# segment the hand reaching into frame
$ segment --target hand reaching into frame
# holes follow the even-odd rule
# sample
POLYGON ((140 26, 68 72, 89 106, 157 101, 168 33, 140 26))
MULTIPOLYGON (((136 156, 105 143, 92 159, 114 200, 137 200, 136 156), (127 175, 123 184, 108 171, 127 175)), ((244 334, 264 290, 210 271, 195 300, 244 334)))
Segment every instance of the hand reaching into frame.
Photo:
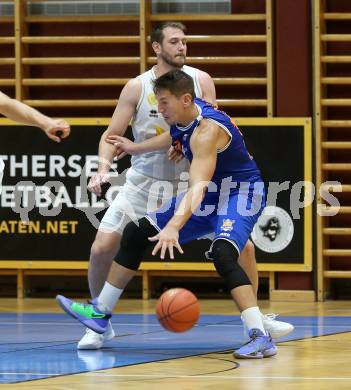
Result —
POLYGON ((70 126, 65 120, 61 119, 51 119, 47 126, 43 129, 43 130, 50 139, 58 143, 63 139, 69 136, 70 132, 70 126))

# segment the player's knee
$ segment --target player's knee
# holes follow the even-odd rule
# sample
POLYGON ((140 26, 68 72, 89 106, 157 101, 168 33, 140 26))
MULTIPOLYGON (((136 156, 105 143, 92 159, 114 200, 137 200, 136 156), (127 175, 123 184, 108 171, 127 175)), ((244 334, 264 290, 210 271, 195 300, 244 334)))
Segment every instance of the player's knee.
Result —
POLYGON ((251 285, 250 281, 243 269, 242 269, 238 263, 239 254, 237 250, 233 244, 226 240, 218 239, 213 243, 211 251, 212 258, 213 258, 215 267, 220 276, 223 278, 229 290, 244 285, 251 285))
POLYGON ((112 256, 113 257, 115 253, 113 253, 113 251, 110 245, 106 242, 102 240, 96 239, 95 240, 92 245, 90 253, 90 257, 91 261, 95 261, 95 260, 99 261, 107 256, 111 257, 112 256))
POLYGON ((90 259, 91 263, 92 261, 94 262, 103 256, 105 252, 103 245, 97 241, 95 240, 92 245, 91 248, 90 255, 90 259))
POLYGON ((144 252, 147 247, 150 243, 148 238, 157 234, 157 229, 145 218, 141 218, 137 223, 131 222, 127 224, 124 230, 121 241, 120 248, 115 259, 117 263, 129 269, 134 270, 138 270, 144 252))
POLYGON ((229 272, 233 269, 234 265, 237 261, 239 255, 237 250, 231 243, 226 240, 218 239, 213 244, 211 250, 211 255, 212 255, 217 272, 222 276, 229 272))
MULTIPOLYGON (((240 255, 240 258, 245 258, 245 260, 250 261, 255 261, 255 247, 251 240, 248 240, 240 255)), ((240 261, 239 262, 240 264, 240 261)))

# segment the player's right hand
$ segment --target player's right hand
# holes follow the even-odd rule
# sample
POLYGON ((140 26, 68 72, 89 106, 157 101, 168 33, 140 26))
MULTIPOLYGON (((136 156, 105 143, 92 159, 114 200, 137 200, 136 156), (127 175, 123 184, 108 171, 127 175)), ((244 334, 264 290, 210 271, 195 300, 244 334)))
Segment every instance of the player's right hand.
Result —
POLYGON ((102 184, 109 182, 109 174, 103 173, 98 173, 91 177, 91 178, 88 184, 88 190, 93 193, 99 196, 101 196, 102 190, 101 185, 102 187, 102 184))
POLYGON ((152 242, 156 242, 151 255, 155 256, 160 250, 160 257, 163 261, 168 250, 171 259, 174 259, 174 247, 182 254, 184 253, 179 243, 179 231, 174 226, 167 225, 156 235, 147 239, 152 242))

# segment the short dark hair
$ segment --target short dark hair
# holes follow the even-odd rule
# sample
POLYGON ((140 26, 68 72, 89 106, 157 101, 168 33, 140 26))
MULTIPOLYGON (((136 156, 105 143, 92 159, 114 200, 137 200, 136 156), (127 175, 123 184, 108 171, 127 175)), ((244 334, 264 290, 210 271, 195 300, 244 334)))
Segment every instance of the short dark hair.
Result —
POLYGON ((166 21, 155 27, 151 34, 151 43, 156 42, 162 44, 164 37, 163 31, 164 29, 169 27, 174 28, 181 30, 185 35, 186 31, 186 28, 184 24, 180 22, 166 21))
POLYGON ((174 95, 178 97, 186 93, 191 94, 193 101, 195 97, 194 82, 191 76, 184 72, 178 69, 174 69, 166 73, 158 78, 154 81, 153 89, 155 94, 162 90, 168 90, 174 95))

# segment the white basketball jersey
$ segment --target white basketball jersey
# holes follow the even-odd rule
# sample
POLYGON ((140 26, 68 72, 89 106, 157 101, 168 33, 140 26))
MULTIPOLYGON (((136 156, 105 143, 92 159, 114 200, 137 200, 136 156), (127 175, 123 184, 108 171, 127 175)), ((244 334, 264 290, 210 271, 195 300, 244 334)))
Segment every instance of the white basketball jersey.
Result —
MULTIPOLYGON (((157 110, 157 101, 153 89, 152 81, 157 79, 153 68, 137 77, 142 82, 142 90, 135 114, 132 121, 132 129, 135 142, 139 143, 145 140, 161 134, 166 131, 169 131, 170 127, 165 121, 162 116, 157 110)), ((170 181, 179 180, 179 176, 181 172, 188 171, 189 167, 189 163, 184 159, 178 164, 168 160, 167 153, 163 151, 158 151, 134 156, 132 156, 132 164, 133 168, 144 175, 158 179, 170 181)), ((192 77, 194 81, 195 93, 197 97, 201 97, 202 93, 198 77, 199 69, 184 65, 182 70, 192 77)))

